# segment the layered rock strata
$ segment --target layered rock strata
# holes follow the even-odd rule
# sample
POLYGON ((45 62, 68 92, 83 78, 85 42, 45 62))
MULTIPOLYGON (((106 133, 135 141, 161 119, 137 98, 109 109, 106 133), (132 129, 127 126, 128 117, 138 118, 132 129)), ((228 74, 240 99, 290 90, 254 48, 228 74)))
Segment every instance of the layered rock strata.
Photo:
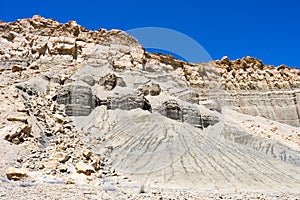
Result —
POLYGON ((175 59, 171 55, 153 54, 147 53, 137 40, 119 30, 105 30, 91 31, 72 21, 65 24, 38 16, 29 19, 23 19, 9 23, 0 22, 0 117, 1 155, 0 174, 13 180, 17 179, 30 178, 36 182, 50 182, 70 184, 77 183, 85 183, 99 185, 115 176, 117 182, 126 184, 132 181, 146 181, 151 187, 188 189, 218 191, 282 191, 297 192, 300 185, 299 163, 300 127, 299 107, 300 71, 284 66, 275 67, 263 64, 260 60, 249 57, 231 61, 226 57, 220 60, 207 63, 189 63, 175 59), (131 180, 127 182, 121 176, 125 176, 131 180))

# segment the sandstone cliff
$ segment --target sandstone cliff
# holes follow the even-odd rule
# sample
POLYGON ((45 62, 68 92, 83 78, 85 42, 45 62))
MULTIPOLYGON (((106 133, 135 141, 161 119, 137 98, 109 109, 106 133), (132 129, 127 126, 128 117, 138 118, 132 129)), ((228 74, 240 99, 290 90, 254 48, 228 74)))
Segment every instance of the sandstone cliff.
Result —
POLYGON ((0 22, 0 82, 1 94, 0 131, 1 141, 0 156, 4 159, 0 164, 0 175, 4 176, 5 171, 11 179, 20 179, 26 177, 37 182, 46 182, 50 179, 60 183, 87 183, 101 186, 102 180, 110 179, 127 184, 121 177, 128 176, 132 181, 145 182, 151 187, 225 191, 282 191, 299 192, 300 182, 300 71, 283 65, 278 67, 265 65, 258 59, 245 57, 240 60, 230 61, 226 56, 220 60, 207 63, 188 63, 175 59, 169 55, 147 53, 137 40, 120 30, 105 30, 91 31, 79 25, 74 20, 63 25, 52 19, 35 16, 30 19, 24 19, 8 23, 0 22), (8 166, 14 166, 7 173, 8 166))

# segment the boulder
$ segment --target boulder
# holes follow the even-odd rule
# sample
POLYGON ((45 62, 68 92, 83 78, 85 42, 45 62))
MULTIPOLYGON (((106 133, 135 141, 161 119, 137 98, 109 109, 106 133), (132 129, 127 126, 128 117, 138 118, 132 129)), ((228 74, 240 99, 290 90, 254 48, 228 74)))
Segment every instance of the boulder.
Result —
POLYGON ((94 168, 90 165, 83 162, 84 161, 80 161, 76 164, 75 168, 76 166, 77 173, 81 174, 80 173, 90 176, 93 173, 95 172, 94 168))
POLYGON ((83 155, 86 159, 90 159, 92 155, 92 152, 89 150, 85 149, 83 152, 83 155))
POLYGON ((41 162, 42 169, 43 168, 45 168, 53 170, 57 169, 57 168, 59 164, 59 160, 58 160, 54 158, 45 158, 47 159, 43 159, 41 162))
POLYGON ((0 133, 1 137, 2 137, 7 140, 9 141, 14 137, 18 136, 20 134, 20 130, 19 127, 15 126, 6 126, 8 127, 4 127, 1 131, 0 133))
POLYGON ((12 65, 12 72, 19 72, 23 71, 23 67, 18 65, 14 65, 13 67, 12 65))
POLYGON ((34 70, 39 70, 39 66, 36 64, 31 64, 29 67, 29 69, 34 70))
POLYGON ((20 122, 27 123, 28 117, 26 114, 22 113, 11 113, 7 118, 8 121, 15 121, 20 122))
POLYGON ((122 71, 125 69, 131 69, 129 68, 133 67, 132 58, 130 55, 124 55, 124 56, 117 60, 115 60, 113 61, 113 65, 115 69, 115 70, 122 71))
POLYGON ((117 86, 124 87, 126 87, 126 84, 122 77, 117 77, 117 86))
POLYGON ((28 177, 29 171, 27 169, 21 168, 9 167, 6 172, 6 175, 9 180, 13 180, 15 181, 23 179, 27 177, 28 177))
POLYGON ((20 128, 22 133, 23 133, 29 136, 31 133, 32 129, 32 125, 30 124, 23 124, 20 128))
POLYGON ((55 154, 52 158, 59 161, 61 163, 65 163, 70 157, 67 153, 59 152, 55 153, 55 154))
POLYGON ((63 116, 59 114, 53 114, 53 115, 55 122, 63 124, 67 123, 67 119, 63 116))
POLYGON ((114 74, 110 73, 100 79, 99 85, 100 84, 101 86, 105 86, 103 87, 107 90, 113 90, 117 84, 117 76, 114 74))
POLYGON ((109 90, 113 90, 116 86, 125 87, 126 85, 126 84, 122 77, 118 77, 114 74, 112 73, 110 73, 106 75, 100 79, 99 84, 100 86, 104 86, 105 89, 111 91, 109 90))
POLYGON ((152 84, 150 87, 149 92, 150 90, 150 95, 153 96, 157 96, 161 93, 161 89, 159 84, 152 84))
POLYGON ((102 165, 103 167, 103 163, 101 163, 101 159, 99 157, 95 157, 91 160, 93 160, 92 164, 93 168, 97 171, 101 168, 102 165))
POLYGON ((145 96, 149 95, 150 91, 149 93, 150 86, 148 85, 143 85, 142 89, 141 87, 140 90, 144 96, 145 96))
POLYGON ((23 142, 30 136, 31 136, 32 126, 31 124, 24 124, 20 127, 14 126, 9 127, 5 127, 3 130, 2 128, 1 135, 5 136, 4 137, 4 139, 17 145, 23 142))

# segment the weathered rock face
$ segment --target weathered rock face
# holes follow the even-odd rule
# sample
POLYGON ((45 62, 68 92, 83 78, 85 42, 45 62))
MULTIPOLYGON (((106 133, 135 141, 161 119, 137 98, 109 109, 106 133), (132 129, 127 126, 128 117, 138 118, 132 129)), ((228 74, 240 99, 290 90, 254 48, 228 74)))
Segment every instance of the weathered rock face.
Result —
POLYGON ((232 109, 242 113, 249 114, 255 116, 260 116, 277 121, 299 127, 300 125, 300 90, 288 91, 284 91, 271 91, 267 92, 251 91, 247 91, 230 94, 228 94, 226 104, 232 109))
POLYGON ((182 113, 183 117, 183 121, 193 125, 194 126, 203 129, 203 128, 207 128, 208 126, 212 126, 219 122, 220 118, 219 120, 216 116, 203 113, 201 113, 201 111, 191 107, 186 107, 188 108, 183 108, 182 113))
POLYGON ((217 116, 211 114, 207 114, 201 113, 201 110, 196 107, 190 107, 192 106, 184 107, 180 106, 175 100, 169 100, 165 102, 164 102, 160 108, 159 109, 159 113, 171 119, 177 120, 177 121, 189 123, 195 127, 203 129, 203 128, 207 128, 208 126, 212 126, 219 122, 219 120, 217 116))
POLYGON ((126 96, 119 98, 115 98, 109 97, 107 100, 107 108, 110 109, 114 110, 117 109, 126 110, 130 110, 138 108, 142 108, 140 109, 151 111, 151 105, 150 105, 148 100, 141 95, 128 95, 130 96, 126 96))
MULTIPOLYGON (((277 68, 265 65, 257 59, 246 57, 240 60, 232 61, 225 57, 221 60, 207 63, 188 63, 177 60, 168 55, 146 53, 144 49, 134 38, 119 30, 107 30, 90 31, 73 21, 63 24, 35 15, 32 19, 23 19, 10 23, 0 22, 0 157, 7 159, 7 155, 11 155, 9 166, 15 159, 19 168, 10 169, 6 175, 15 181, 27 176, 27 172, 19 169, 30 169, 30 175, 39 174, 30 178, 37 179, 46 174, 58 179, 63 183, 77 183, 102 184, 101 177, 116 176, 116 172, 128 175, 133 180, 140 181, 146 179, 155 186, 212 190, 233 190, 298 191, 300 183, 299 165, 300 125, 299 118, 300 85, 299 70, 281 66, 277 68), (18 148, 17 152, 9 152, 13 148, 18 148)), ((7 167, 6 162, 0 162, 0 176, 5 174, 7 167)))
POLYGON ((176 120, 182 121, 182 112, 180 107, 178 103, 174 100, 170 100, 163 103, 162 106, 159 111, 160 111, 161 114, 169 118, 176 120))
POLYGON ((112 55, 119 59, 109 61, 120 68, 124 68, 125 64, 129 67, 142 63, 143 59, 143 49, 136 40, 123 32, 118 30, 107 31, 103 29, 96 31, 90 31, 79 25, 74 21, 70 21, 66 24, 61 24, 54 20, 50 19, 46 19, 40 16, 35 16, 31 19, 23 19, 10 23, 0 23, 0 30, 1 34, 0 41, 0 63, 1 69, 11 69, 14 65, 18 65, 24 68, 28 67, 31 62, 36 60, 40 63, 48 66, 50 57, 52 61, 52 65, 61 64, 70 64, 83 61, 89 58, 89 62, 98 63, 102 62, 97 55, 104 52, 107 56, 112 55), (122 54, 118 54, 118 50, 121 50, 122 54), (105 49, 110 49, 110 51, 105 51, 105 49), (22 34, 26 34, 25 38, 22 34), (123 53, 127 55, 125 57, 123 53))
MULTIPOLYGON (((221 60, 215 63, 217 68, 208 70, 208 66, 193 66, 181 61, 177 61, 170 57, 161 55, 144 54, 143 48, 138 44, 136 40, 127 35, 123 32, 114 30, 108 31, 102 29, 96 32, 90 31, 80 26, 76 22, 71 21, 66 24, 60 24, 54 20, 50 19, 45 19, 39 16, 35 16, 31 19, 23 19, 16 22, 0 24, 1 35, 0 50, 0 65, 2 70, 7 69, 17 69, 25 70, 32 65, 33 61, 37 61, 36 66, 43 65, 47 66, 52 59, 52 65, 61 64, 65 64, 74 65, 78 62, 86 61, 94 64, 103 64, 107 61, 112 64, 114 69, 122 70, 134 67, 140 67, 146 70, 155 71, 155 62, 157 61, 173 68, 180 74, 182 74, 193 86, 202 88, 213 84, 207 81, 209 71, 214 71, 222 76, 221 81, 226 90, 230 91, 226 102, 231 108, 247 114, 258 115, 272 119, 281 121, 296 126, 300 126, 299 117, 299 92, 296 90, 300 88, 299 70, 295 69, 291 69, 283 65, 277 68, 265 65, 259 60, 250 57, 246 57, 240 60, 232 61, 225 57, 221 60), (289 110, 286 114, 282 114, 282 107, 272 104, 273 98, 277 98, 276 103, 281 105, 288 104, 289 110), (254 91, 258 94, 246 96, 245 93, 254 91), (265 94, 266 91, 272 92, 270 96, 265 94), (289 93, 279 92, 283 90, 289 90, 289 93), (22 33, 26 33, 26 37, 23 37, 22 33), (255 98, 263 96, 265 98, 255 98)), ((126 85, 122 80, 116 81, 117 77, 112 76, 110 78, 105 76, 105 86, 109 90, 113 88, 118 83, 121 85, 126 85)), ((31 93, 39 93, 48 88, 34 87, 39 91, 33 90, 28 86, 21 87, 31 93)), ((149 89, 143 89, 151 94, 156 95, 160 93, 160 88, 151 86, 149 89)), ((92 87, 96 81, 87 76, 82 79, 92 87)), ((201 96, 204 91, 197 89, 201 96)))
POLYGON ((94 78, 90 75, 85 75, 81 80, 86 83, 90 86, 94 86, 96 82, 95 82, 94 78))
POLYGON ((95 99, 92 94, 91 88, 84 86, 74 85, 70 85, 65 87, 57 94, 57 98, 56 100, 58 104, 62 104, 66 105, 65 111, 67 115, 72 116, 84 116, 89 115, 92 110, 95 106, 95 99))
POLYGON ((226 96, 226 105, 233 109, 243 113, 255 116, 260 116, 285 123, 295 126, 300 126, 300 103, 299 99, 300 91, 299 92, 300 84, 300 71, 297 69, 292 69, 283 65, 276 68, 272 66, 264 65, 260 60, 250 57, 246 57, 240 60, 230 61, 226 56, 220 61, 215 62, 222 70, 222 82, 228 92, 228 96, 226 96))

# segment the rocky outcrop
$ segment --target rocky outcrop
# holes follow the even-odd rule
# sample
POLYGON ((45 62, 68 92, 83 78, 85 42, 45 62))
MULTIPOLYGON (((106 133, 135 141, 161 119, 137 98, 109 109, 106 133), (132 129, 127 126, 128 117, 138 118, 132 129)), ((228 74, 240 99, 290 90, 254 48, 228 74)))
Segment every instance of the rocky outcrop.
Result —
POLYGON ((161 89, 159 84, 152 83, 151 85, 145 85, 138 89, 146 96, 150 94, 152 96, 157 96, 161 93, 161 89))
POLYGON ((126 84, 122 78, 123 77, 118 77, 114 74, 108 74, 106 75, 100 79, 99 84, 101 86, 105 86, 103 87, 107 90, 113 90, 116 86, 125 87, 126 85, 126 84))
POLYGON ((163 189, 168 188, 238 191, 298 191, 300 183, 299 164, 300 127, 299 116, 299 70, 283 66, 275 67, 266 65, 256 59, 248 57, 239 60, 231 61, 225 57, 221 60, 207 63, 189 63, 175 59, 169 55, 146 53, 144 49, 134 38, 119 30, 106 30, 90 31, 72 21, 65 24, 61 24, 52 19, 45 19, 39 16, 28 19, 23 19, 9 23, 0 22, 0 156, 4 159, 0 163, 0 174, 17 181, 27 175, 35 182, 102 185, 115 180, 117 185, 129 185, 135 181, 141 182, 146 179, 149 186, 163 189), (16 167, 6 174, 6 169, 12 165, 16 167), (18 171, 26 168, 26 173, 18 171))
POLYGON ((159 110, 160 113, 165 116, 171 119, 182 121, 182 111, 178 103, 174 100, 168 100, 162 104, 162 106, 159 110))
MULTIPOLYGON (((35 16, 31 19, 21 19, 16 22, 0 24, 1 35, 0 58, 0 65, 2 70, 7 70, 18 67, 20 72, 27 69, 31 66, 39 67, 43 66, 41 70, 48 65, 50 60, 52 65, 76 65, 76 63, 85 61, 94 65, 102 65, 108 62, 117 71, 121 72, 125 69, 133 68, 137 67, 146 71, 153 72, 163 69, 168 71, 174 70, 194 87, 197 95, 201 96, 205 95, 207 88, 215 88, 215 82, 221 82, 224 87, 228 92, 226 103, 232 108, 246 114, 258 115, 288 123, 295 126, 299 126, 299 105, 297 89, 300 88, 299 69, 291 69, 283 65, 276 68, 272 66, 265 65, 258 59, 247 57, 235 61, 231 61, 226 57, 219 61, 213 63, 196 65, 177 60, 169 55, 165 56, 161 54, 156 55, 145 53, 143 49, 134 38, 132 38, 123 32, 115 30, 109 31, 102 29, 98 31, 90 31, 72 21, 65 24, 61 24, 52 19, 45 19, 39 16, 35 16), (284 115, 280 114, 281 107, 271 105, 274 96, 281 105, 288 103, 290 111, 288 115, 284 115), (245 96, 246 92, 257 93, 257 96, 263 95, 267 91, 272 93, 273 98, 257 98, 253 95, 245 96), (276 95, 283 90, 290 90, 293 94, 276 95), (26 37, 22 37, 21 33, 25 33, 26 37), (263 109, 260 105, 268 107, 263 109), (287 95, 290 100, 285 100, 287 95), (35 65, 31 64, 35 61, 35 65)), ((107 89, 113 88, 117 82, 121 86, 127 85, 122 81, 120 76, 118 81, 111 74, 111 77, 105 77, 101 80, 107 79, 104 84, 107 89)), ((22 86, 23 91, 27 89, 30 93, 35 94, 45 90, 45 87, 32 89, 31 84, 28 86, 22 86)), ((81 79, 91 86, 94 86, 96 80, 92 77, 86 76, 81 79)), ((160 91, 159 87, 148 90, 146 85, 144 89, 145 94, 152 91, 152 94, 158 94, 160 91)))
POLYGON ((150 105, 148 100, 142 95, 128 95, 130 96, 126 96, 119 98, 113 98, 111 97, 107 99, 107 108, 110 109, 114 110, 117 109, 126 110, 130 110, 138 108, 142 108, 140 109, 151 111, 151 105, 150 105))
POLYGON ((276 68, 273 66, 264 65, 260 60, 250 57, 246 57, 240 60, 230 61, 226 56, 221 60, 216 62, 217 66, 222 69, 222 82, 227 92, 226 101, 226 105, 233 109, 243 113, 255 116, 259 116, 289 124, 295 126, 300 126, 300 98, 299 100, 300 92, 299 90, 300 86, 300 72, 297 68, 292 69, 282 65, 276 68))
POLYGON ((188 123, 194 126, 195 127, 203 129, 203 128, 207 128, 208 126, 212 126, 219 122, 219 120, 217 116, 212 114, 205 114, 200 112, 202 111, 198 108, 189 106, 185 107, 179 105, 176 100, 169 100, 165 102, 164 102, 160 108, 159 107, 159 111, 162 115, 175 120, 188 123))
POLYGON ((101 62, 98 55, 103 53, 108 56, 111 54, 115 55, 113 60, 108 61, 121 69, 125 66, 130 67, 141 64, 143 60, 143 49, 136 40, 123 32, 118 30, 107 31, 103 29, 96 31, 91 31, 79 25, 74 21, 70 21, 65 24, 61 24, 52 19, 46 19, 40 16, 35 16, 30 19, 22 19, 15 22, 0 24, 0 65, 1 69, 10 69, 17 64, 26 69, 32 61, 37 61, 45 65, 49 65, 49 60, 53 61, 51 65, 73 64, 79 62, 86 61, 88 57, 90 63, 97 63, 101 62), (114 54, 121 48, 122 54, 116 55, 114 54), (105 51, 109 49, 111 51, 105 51), (23 58, 26 58, 25 62, 23 58), (126 56, 123 55, 125 52, 126 56))
POLYGON ((256 116, 260 116, 277 121, 295 126, 300 126, 300 97, 300 90, 288 91, 284 91, 270 91, 269 92, 249 91, 233 93, 229 93, 226 98, 226 103, 228 107, 239 112, 256 116))
POLYGON ((66 106, 65 111, 67 115, 72 116, 84 116, 89 115, 92 110, 95 106, 95 100, 92 94, 92 92, 90 88, 85 86, 74 85, 70 85, 65 87, 57 94, 56 100, 58 104, 63 104, 66 106))
POLYGON ((231 61, 225 56, 222 60, 216 61, 217 67, 221 68, 222 81, 224 85, 226 90, 251 90, 255 91, 278 90, 288 90, 299 89, 300 85, 300 74, 298 68, 288 68, 287 66, 283 65, 276 67, 268 65, 263 64, 260 60, 253 58, 249 57, 245 57, 242 59, 231 61))
POLYGON ((271 157, 290 163, 294 165, 300 166, 300 160, 299 151, 295 151, 294 149, 287 146, 274 141, 275 140, 269 140, 261 139, 263 138, 248 133, 234 126, 227 126, 225 129, 227 134, 224 135, 226 139, 232 140, 236 143, 242 144, 264 153, 271 157))

